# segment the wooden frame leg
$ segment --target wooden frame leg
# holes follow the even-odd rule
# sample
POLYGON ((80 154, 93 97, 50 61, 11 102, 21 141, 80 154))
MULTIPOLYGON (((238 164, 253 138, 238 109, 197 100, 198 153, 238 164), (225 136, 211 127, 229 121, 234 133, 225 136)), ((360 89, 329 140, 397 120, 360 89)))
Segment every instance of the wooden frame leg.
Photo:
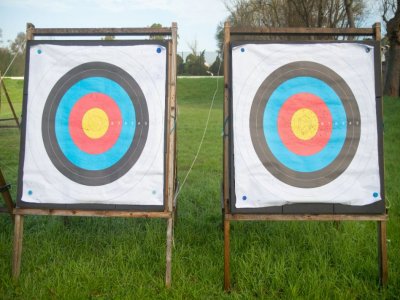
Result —
POLYGON ((230 288, 230 221, 225 219, 224 222, 224 290, 229 292, 230 288))
POLYGON ((171 271, 172 253, 173 233, 173 217, 171 216, 167 221, 167 240, 166 245, 167 243, 166 250, 166 267, 165 284, 167 288, 171 288, 171 271))
POLYGON ((20 274, 21 264, 22 245, 23 237, 23 224, 24 216, 22 215, 15 215, 14 228, 13 254, 12 267, 12 276, 14 280, 17 280, 20 274))
POLYGON ((378 235, 378 244, 379 276, 379 280, 381 287, 385 287, 387 286, 388 278, 388 273, 387 252, 387 244, 386 225, 386 221, 378 221, 377 223, 378 235))
POLYGON ((1 81, 2 88, 3 86, 4 93, 7 99, 8 103, 13 115, 13 117, 19 129, 20 129, 20 124, 17 116, 15 111, 11 100, 5 85, 4 80, 1 81))
POLYGON ((0 168, 0 183, 1 193, 2 195, 8 211, 9 212, 12 219, 14 220, 13 210, 14 206, 9 190, 9 186, 7 185, 4 177, 0 168))

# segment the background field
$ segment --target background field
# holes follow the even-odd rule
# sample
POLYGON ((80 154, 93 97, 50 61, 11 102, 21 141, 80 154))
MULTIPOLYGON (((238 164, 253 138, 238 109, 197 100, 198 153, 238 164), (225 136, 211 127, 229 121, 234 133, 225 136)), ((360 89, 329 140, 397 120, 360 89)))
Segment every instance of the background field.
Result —
MULTIPOLYGON (((388 233, 389 287, 381 292, 378 285, 376 223, 372 222, 343 222, 337 227, 331 222, 245 222, 232 224, 231 249, 232 293, 223 293, 223 237, 221 227, 220 184, 222 177, 222 79, 210 78, 192 79, 178 79, 179 122, 178 127, 178 174, 181 182, 195 154, 204 128, 211 99, 218 79, 220 84, 204 145, 193 170, 179 197, 179 215, 175 233, 175 246, 173 250, 172 271, 173 286, 171 290, 164 289, 166 220, 85 218, 75 217, 65 226, 61 217, 43 217, 29 216, 25 220, 21 278, 17 284, 10 280, 13 226, 8 215, 0 215, 0 299, 80 299, 84 298, 175 299, 304 298, 308 299, 341 298, 345 299, 398 298, 400 294, 400 259, 399 252, 400 210, 399 201, 400 179, 399 169, 400 129, 400 99, 384 98, 386 190, 389 209, 388 233)), ((9 182, 13 184, 12 194, 15 200, 19 144, 19 133, 17 129, 0 129, 0 166, 9 182)), ((18 111, 21 109, 22 81, 7 80, 6 84, 18 111)), ((0 117, 4 117, 9 113, 3 100, 0 117)))

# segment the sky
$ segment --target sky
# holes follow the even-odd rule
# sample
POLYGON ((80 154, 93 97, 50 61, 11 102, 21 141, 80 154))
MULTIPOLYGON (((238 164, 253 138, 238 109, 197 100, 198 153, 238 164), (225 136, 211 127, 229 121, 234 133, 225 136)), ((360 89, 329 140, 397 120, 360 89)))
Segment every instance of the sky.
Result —
MULTIPOLYGON (((190 51, 189 45, 193 45, 197 40, 197 50, 213 51, 217 50, 215 35, 218 23, 225 20, 229 14, 224 5, 224 0, 0 0, 0 29, 2 29, 2 46, 6 46, 8 40, 14 40, 18 32, 25 32, 27 22, 33 23, 37 27, 60 27, 64 28, 73 27, 147 27, 154 23, 159 23, 166 27, 170 27, 172 22, 177 22, 179 38, 178 43, 178 52, 190 51)), ((362 25, 369 28, 374 22, 381 21, 378 0, 366 0, 369 12, 362 25)))
POLYGON ((25 32, 27 22, 33 23, 37 28, 54 27, 68 28, 73 27, 147 27, 154 23, 159 23, 166 27, 170 27, 172 22, 178 22, 178 51, 189 51, 189 46, 197 42, 197 50, 216 51, 217 47, 215 36, 217 25, 229 15, 222 0, 90 0, 0 0, 0 26, 2 33, 3 46, 8 45, 7 40, 14 40, 18 32, 25 32))

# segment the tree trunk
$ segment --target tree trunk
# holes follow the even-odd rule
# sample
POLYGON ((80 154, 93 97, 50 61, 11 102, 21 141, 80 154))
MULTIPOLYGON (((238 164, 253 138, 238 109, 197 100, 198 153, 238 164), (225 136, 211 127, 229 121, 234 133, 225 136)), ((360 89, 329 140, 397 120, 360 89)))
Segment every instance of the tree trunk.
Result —
POLYGON ((387 61, 387 70, 384 90, 384 94, 389 96, 400 97, 400 44, 394 44, 390 43, 389 55, 389 59, 387 61))
POLYGON ((355 28, 355 24, 353 10, 352 8, 353 0, 344 0, 345 7, 348 21, 348 24, 350 28, 355 28))
POLYGON ((400 0, 397 0, 397 8, 395 13, 392 19, 387 22, 387 34, 389 41, 390 47, 389 52, 389 56, 387 62, 387 71, 384 90, 384 94, 389 96, 400 97, 400 4, 400 0))

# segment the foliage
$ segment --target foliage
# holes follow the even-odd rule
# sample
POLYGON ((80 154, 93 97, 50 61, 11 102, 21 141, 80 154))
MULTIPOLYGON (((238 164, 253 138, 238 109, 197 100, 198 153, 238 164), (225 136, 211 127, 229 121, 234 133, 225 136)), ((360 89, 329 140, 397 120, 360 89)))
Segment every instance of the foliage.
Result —
POLYGON ((25 33, 20 32, 14 40, 10 43, 9 47, 0 47, 0 71, 3 76, 13 59, 14 60, 6 75, 7 76, 23 76, 25 67, 25 33))
POLYGON ((22 54, 24 51, 24 49, 26 41, 26 37, 25 33, 21 32, 17 34, 17 36, 11 44, 10 47, 12 54, 16 54, 17 53, 22 54))
MULTIPOLYGON (((341 0, 283 0, 279 1, 275 0, 232 0, 225 3, 230 13, 231 22, 235 25, 281 27, 348 27, 348 20, 346 14, 345 1, 341 0)), ((365 6, 363 0, 352 0, 351 2, 354 18, 359 21, 361 20, 365 6)))
MULTIPOLYGON (((223 51, 224 35, 224 22, 219 22, 217 26, 216 32, 215 34, 215 38, 217 42, 218 52, 223 55, 223 51)), ((229 17, 228 19, 230 19, 229 17)))
POLYGON ((113 35, 107 35, 103 38, 101 38, 101 40, 110 41, 111 41, 115 40, 115 36, 113 35))
MULTIPOLYGON (((154 35, 150 36, 150 39, 155 40, 163 40, 165 39, 164 36, 160 35, 154 35)), ((162 28, 162 24, 158 23, 154 23, 149 27, 152 28, 162 28)))
POLYGON ((222 75, 224 74, 224 70, 223 61, 221 61, 221 59, 219 55, 218 55, 212 65, 210 66, 209 71, 214 75, 222 75))
POLYGON ((177 67, 176 65, 177 71, 177 75, 180 75, 184 74, 184 61, 182 57, 178 54, 177 53, 176 61, 177 67))
MULTIPOLYGON (((359 24, 363 19, 365 8, 365 0, 227 0, 225 4, 230 13, 228 19, 232 26, 246 26, 255 27, 259 26, 274 27, 324 27, 341 28, 359 24)), ((221 22, 217 27, 216 36, 220 51, 222 49, 223 33, 223 25, 221 22)))
POLYGON ((184 68, 184 72, 187 74, 194 75, 207 75, 207 71, 208 69, 206 65, 205 64, 205 50, 203 50, 199 55, 192 53, 187 56, 184 68))
POLYGON ((184 63, 182 57, 178 55, 177 58, 177 71, 178 75, 209 75, 208 71, 208 67, 205 60, 205 50, 198 52, 197 47, 197 41, 195 40, 190 44, 188 44, 189 49, 190 47, 191 52, 186 58, 184 63))
POLYGON ((12 55, 8 48, 0 48, 0 71, 2 75, 4 74, 8 66, 12 59, 12 55))

